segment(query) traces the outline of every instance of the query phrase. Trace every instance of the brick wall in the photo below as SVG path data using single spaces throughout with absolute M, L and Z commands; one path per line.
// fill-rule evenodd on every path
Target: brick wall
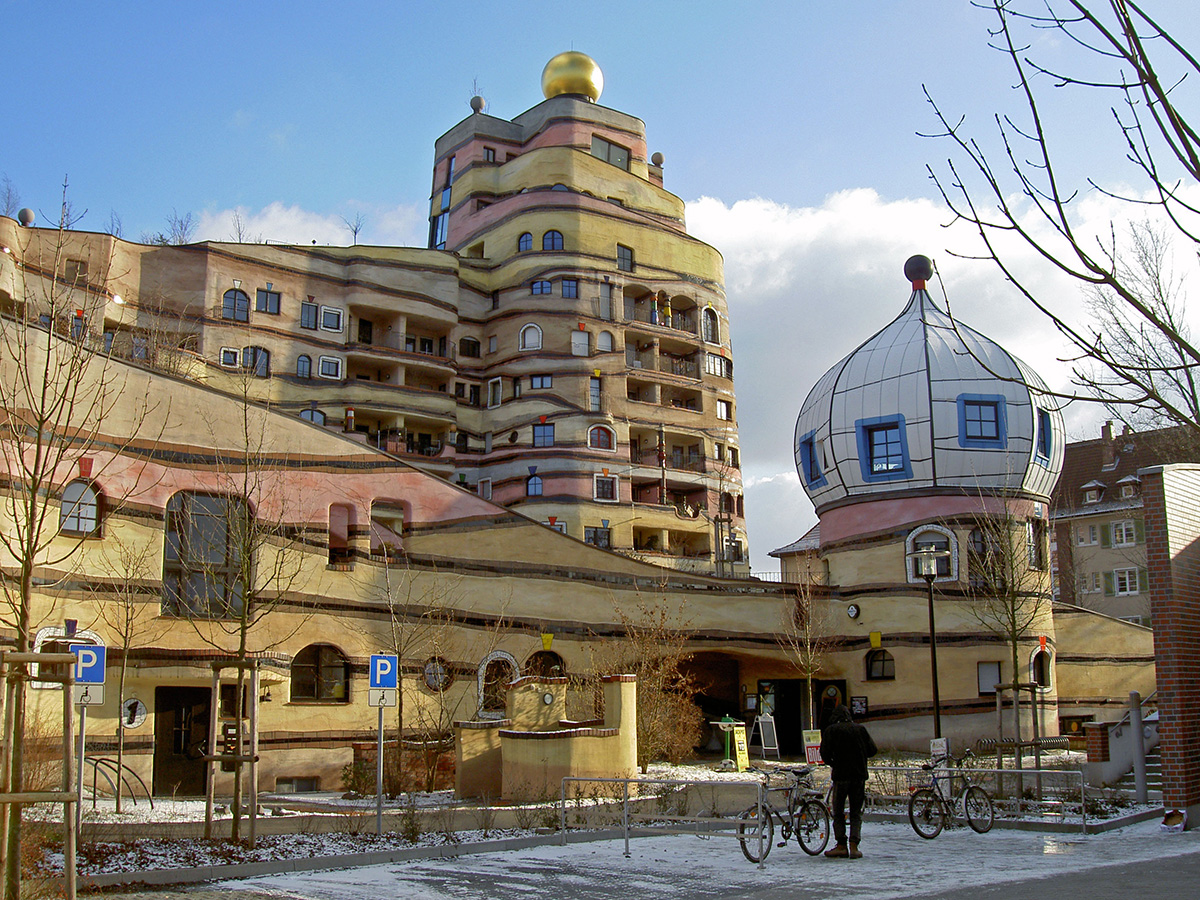
M 1151 613 L 1153 619 L 1164 796 L 1165 807 L 1189 810 L 1189 826 L 1200 827 L 1200 632 L 1200 465 L 1171 465 L 1140 470 L 1145 517 L 1147 561 L 1150 575 Z

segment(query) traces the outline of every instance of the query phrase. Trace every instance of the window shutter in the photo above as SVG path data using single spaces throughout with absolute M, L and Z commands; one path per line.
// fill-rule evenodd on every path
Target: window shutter
M 1103 573 L 1104 581 L 1104 595 L 1110 597 L 1115 596 L 1115 577 L 1113 571 L 1107 571 Z
M 1134 519 L 1135 539 L 1136 543 L 1140 545 L 1145 543 L 1145 528 L 1143 519 Z
M 1104 523 L 1100 529 L 1101 546 L 1105 548 L 1110 548 L 1112 545 L 1112 523 Z
M 1143 567 L 1138 567 L 1138 583 L 1139 593 L 1144 594 L 1149 593 L 1148 574 L 1147 568 Z

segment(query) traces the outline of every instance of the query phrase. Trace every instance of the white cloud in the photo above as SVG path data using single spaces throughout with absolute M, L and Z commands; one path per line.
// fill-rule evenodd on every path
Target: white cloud
M 274 243 L 309 244 L 344 246 L 352 243 L 352 235 L 343 218 L 353 221 L 355 216 L 361 213 L 366 221 L 357 243 L 399 246 L 422 246 L 425 223 L 421 209 L 414 205 L 375 207 L 359 204 L 349 204 L 345 213 L 324 214 L 274 201 L 257 211 L 243 207 L 205 212 L 200 215 L 195 240 L 232 241 L 236 232 L 235 216 L 240 217 L 243 233 L 247 241 L 265 240 Z

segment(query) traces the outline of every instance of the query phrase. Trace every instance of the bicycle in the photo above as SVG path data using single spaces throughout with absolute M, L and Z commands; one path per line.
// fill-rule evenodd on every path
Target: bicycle
M 770 772 L 760 772 L 765 787 L 762 804 L 755 803 L 741 813 L 738 831 L 742 852 L 750 862 L 759 863 L 767 857 L 774 842 L 775 824 L 778 820 L 782 841 L 777 845 L 783 847 L 793 835 L 806 853 L 814 856 L 820 854 L 827 845 L 830 831 L 830 812 L 822 792 L 813 783 L 813 766 L 783 770 L 790 782 L 781 788 L 770 788 Z M 770 793 L 786 790 L 786 808 L 782 809 L 771 802 Z
M 912 791 L 908 806 L 908 819 L 918 835 L 926 839 L 936 838 L 946 826 L 954 822 L 959 809 L 972 830 L 983 835 L 993 827 L 995 813 L 992 798 L 983 787 L 972 783 L 962 768 L 962 763 L 974 754 L 968 748 L 960 758 L 951 755 L 936 758 L 930 763 L 923 764 L 920 768 L 931 772 L 931 785 Z M 939 776 L 938 771 L 944 765 L 948 774 Z M 948 763 L 958 767 L 953 768 Z

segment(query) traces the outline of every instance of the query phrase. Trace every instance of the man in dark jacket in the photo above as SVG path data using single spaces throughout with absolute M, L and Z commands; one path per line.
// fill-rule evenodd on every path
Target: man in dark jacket
M 831 713 L 829 723 L 823 732 L 820 752 L 823 760 L 830 766 L 833 785 L 833 822 L 836 845 L 825 853 L 825 857 L 858 859 L 862 857 L 859 847 L 868 759 L 877 753 L 877 747 L 864 726 L 853 722 L 848 708 L 840 703 Z M 849 843 L 847 847 L 846 819 L 845 806 L 848 799 L 850 807 Z

